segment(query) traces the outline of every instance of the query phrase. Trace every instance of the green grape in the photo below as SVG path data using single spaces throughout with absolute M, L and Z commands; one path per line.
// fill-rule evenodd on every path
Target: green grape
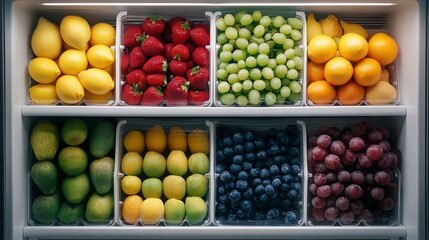
M 286 75 L 286 77 L 292 80 L 294 80 L 298 78 L 298 74 L 299 75 L 297 70 L 295 69 L 289 69 Z
M 218 83 L 217 88 L 218 92 L 222 94 L 228 92 L 230 89 L 230 85 L 229 83 L 225 81 L 222 81 Z
M 226 31 L 225 29 L 225 34 L 227 38 L 231 40 L 235 40 L 238 36 L 238 31 L 233 27 L 227 27 Z
M 280 78 L 276 77 L 273 77 L 270 81 L 270 85 L 272 89 L 280 89 L 282 85 L 281 82 Z
M 224 32 L 220 33 L 217 37 L 217 41 L 219 44 L 223 44 L 227 43 L 229 39 L 227 38 Z
M 269 33 L 265 33 L 264 37 L 263 37 L 266 42 L 272 39 L 272 33 L 268 32 Z
M 235 101 L 235 95 L 231 93 L 227 93 L 222 95 L 221 96 L 220 100 L 222 104 L 229 106 L 233 105 Z
M 242 10 L 241 11 L 237 11 L 234 15 L 236 24 L 240 23 L 242 16 L 246 14 L 246 11 Z
M 276 104 L 284 104 L 286 99 L 287 98 L 280 95 L 282 94 L 278 93 L 276 95 Z
M 291 39 L 297 41 L 301 39 L 302 38 L 302 34 L 299 30 L 293 29 L 292 30 L 290 34 Z
M 241 38 L 243 38 L 247 40 L 249 40 L 252 34 L 251 31 L 250 31 L 246 28 L 240 28 L 238 32 L 238 36 Z
M 265 33 L 265 27 L 262 25 L 259 25 L 255 26 L 255 27 L 253 31 L 253 34 L 257 37 L 262 37 Z
M 292 59 L 295 63 L 295 69 L 299 70 L 300 71 L 302 70 L 303 62 L 302 57 L 296 56 L 295 55 Z
M 232 52 L 234 50 L 234 46 L 230 43 L 225 43 L 222 47 L 222 51 L 227 51 Z
M 276 60 L 277 64 L 285 64 L 287 60 L 287 59 L 284 53 L 283 52 L 276 55 Z
M 236 45 L 239 49 L 243 50 L 247 49 L 247 48 L 249 44 L 248 40 L 240 37 L 236 40 Z
M 233 26 L 235 23 L 235 19 L 233 15 L 229 13 L 225 15 L 224 14 L 224 18 L 223 16 L 225 24 L 229 26 Z
M 256 43 L 250 43 L 247 47 L 247 52 L 251 55 L 257 54 L 258 52 L 258 44 Z
M 298 46 L 296 47 L 294 47 L 296 57 L 297 56 L 302 57 L 304 53 L 304 52 L 303 48 L 302 48 Z
M 271 23 L 271 18 L 268 16 L 262 16 L 262 17 L 259 22 L 259 24 L 265 27 L 269 27 Z
M 260 91 L 264 90 L 266 86 L 266 84 L 264 80 L 258 79 L 259 80 L 255 80 L 253 83 L 253 89 Z
M 243 50 L 237 49 L 238 50 L 234 50 L 234 52 L 232 54 L 232 59 L 237 62 L 240 60 L 245 60 L 247 57 L 247 52 Z
M 270 80 L 264 80 L 265 84 L 265 90 L 270 92 L 273 91 L 273 90 L 270 84 Z
M 273 18 L 272 22 L 274 27 L 276 28 L 280 28 L 285 22 L 285 21 L 284 17 L 280 16 L 277 16 Z
M 228 75 L 228 72 L 224 69 L 218 69 L 216 73 L 216 77 L 219 79 L 223 79 L 221 80 L 227 79 Z
M 228 43 L 233 45 L 234 47 L 235 45 L 236 40 L 234 39 L 230 39 L 228 42 Z
M 241 92 L 242 88 L 242 84 L 240 82 L 236 82 L 234 83 L 233 83 L 231 87 L 232 91 L 236 93 Z
M 262 15 L 261 11 L 255 10 L 254 12 L 253 10 L 252 17 L 254 22 L 259 22 L 262 17 Z
M 271 49 L 273 49 L 276 45 L 276 43 L 272 40 L 268 40 L 270 41 L 266 41 L 266 42 L 270 48 Z
M 239 69 L 238 64 L 236 63 L 231 63 L 227 65 L 226 68 L 227 72 L 231 74 L 232 73 L 238 73 Z
M 280 79 L 282 80 L 282 86 L 289 86 L 291 80 L 285 77 L 285 78 Z
M 235 83 L 240 81 L 239 77 L 238 79 L 238 74 L 234 73 L 231 74 L 230 73 L 227 79 L 229 84 L 231 85 Z
M 289 87 L 287 86 L 282 86 L 280 90 L 280 94 L 283 98 L 287 98 L 291 93 L 291 91 Z
M 217 29 L 221 31 L 225 31 L 225 30 L 228 26 L 225 22 L 223 18 L 222 17 L 218 17 L 220 18 L 217 18 L 215 24 Z
M 264 102 L 267 106 L 271 106 L 275 104 L 276 102 L 276 96 L 275 94 L 271 92 L 267 92 L 264 97 Z
M 282 24 L 284 25 L 280 26 L 279 31 L 285 35 L 289 35 L 291 33 L 292 27 L 288 24 Z
M 249 73 L 251 79 L 253 80 L 257 80 L 262 78 L 262 74 L 261 70 L 257 68 L 254 68 L 250 70 Z
M 286 64 L 287 68 L 289 68 L 290 69 L 295 67 L 295 62 L 292 60 L 287 60 Z
M 246 96 L 244 95 L 239 95 L 241 96 L 237 96 L 236 101 L 236 103 L 240 106 L 244 106 L 248 105 L 248 100 Z
M 302 20 L 296 17 L 291 17 L 287 19 L 287 23 L 294 29 L 300 30 L 301 28 L 302 30 L 303 25 L 302 21 L 300 21 Z
M 272 69 L 274 69 L 277 65 L 277 61 L 275 59 L 271 58 L 268 60 L 268 62 L 266 66 Z
M 287 38 L 286 35 L 285 35 L 281 33 L 275 33 L 272 38 L 275 43 L 277 44 L 281 44 L 281 45 L 285 43 Z
M 221 69 L 226 69 L 226 68 L 229 63 L 225 62 L 220 62 L 218 68 Z
M 294 47 L 294 41 L 291 39 L 286 39 L 286 41 L 282 46 L 283 49 L 285 50 L 290 49 Z
M 251 43 L 255 43 L 259 45 L 260 44 L 265 42 L 265 40 L 261 37 L 257 37 L 254 35 L 252 35 L 250 41 Z
M 250 25 L 244 27 L 244 29 L 246 29 L 249 33 L 250 34 L 249 37 L 249 39 L 252 34 L 254 30 L 255 25 L 253 24 Z
M 267 65 L 268 63 L 269 58 L 267 54 L 259 54 L 256 59 L 257 59 L 257 62 L 260 67 L 263 67 Z
M 261 43 L 260 45 L 259 43 L 258 49 L 258 53 L 263 54 L 268 54 L 270 52 L 270 48 L 268 44 L 266 43 Z
M 290 49 L 286 49 L 284 53 L 287 59 L 292 59 L 295 55 L 295 50 L 292 48 L 288 48 Z
M 245 60 L 239 60 L 238 62 L 237 60 L 237 64 L 239 68 L 239 69 L 243 69 L 246 68 L 246 64 Z
M 297 93 L 291 92 L 289 96 L 288 95 L 287 100 L 293 103 L 295 103 L 299 101 L 300 101 L 301 97 L 300 93 Z
M 261 96 L 260 92 L 254 89 L 253 89 L 249 91 L 248 96 L 248 103 L 251 105 L 259 105 L 261 101 Z
M 229 62 L 232 60 L 232 53 L 229 51 L 222 51 L 219 56 L 219 60 L 222 62 L 228 63 Z
M 257 66 L 257 62 L 256 58 L 252 56 L 248 56 L 245 61 L 247 66 L 247 67 L 252 68 L 256 67 Z
M 291 91 L 291 92 L 296 93 L 300 93 L 302 90 L 302 88 L 301 84 L 297 81 L 291 81 L 289 85 L 289 87 Z
M 241 68 L 237 74 L 238 75 L 238 79 L 242 81 L 248 79 L 250 74 L 249 75 L 249 71 L 247 69 L 243 68 L 242 70 Z
M 248 91 L 252 89 L 253 87 L 253 83 L 252 81 L 247 79 L 248 80 L 244 80 L 242 83 L 242 88 L 244 91 Z
M 273 69 L 272 69 L 268 67 L 264 67 L 261 72 L 262 72 L 263 79 L 264 78 L 268 80 L 272 79 L 274 77 L 274 73 Z
M 252 15 L 245 13 L 247 14 L 242 15 L 240 21 L 240 23 L 244 26 L 245 26 L 249 25 L 253 23 L 253 19 Z
M 286 66 L 287 65 L 281 64 L 277 65 L 274 69 L 274 73 L 275 77 L 282 78 L 284 78 L 286 75 L 288 70 Z

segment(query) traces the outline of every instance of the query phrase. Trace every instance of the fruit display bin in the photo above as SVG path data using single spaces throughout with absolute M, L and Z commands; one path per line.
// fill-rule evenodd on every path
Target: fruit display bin
M 174 120 L 168 119 L 154 119 L 147 118 L 143 119 L 126 119 L 122 120 L 117 124 L 116 157 L 114 189 L 115 193 L 115 221 L 116 225 L 125 227 L 130 226 L 139 226 L 143 227 L 148 226 L 206 226 L 211 225 L 213 215 L 211 206 L 212 204 L 212 189 L 213 156 L 211 148 L 213 136 L 213 126 L 212 122 L 202 119 L 178 119 Z M 142 210 L 134 209 L 135 219 L 131 218 L 127 215 L 125 220 L 124 213 L 124 209 L 125 203 L 130 196 L 134 197 L 139 196 L 144 201 L 151 198 L 159 200 L 165 203 L 169 200 L 174 199 L 182 200 L 185 205 L 188 197 L 193 196 L 198 196 L 204 204 L 206 208 L 206 214 L 201 218 L 197 220 L 189 218 L 188 213 L 179 220 L 167 219 L 167 211 L 155 222 L 148 220 L 142 219 Z M 128 167 L 122 164 L 125 160 L 124 156 L 131 152 L 126 149 L 124 141 L 129 133 L 139 131 L 145 135 L 144 140 L 146 146 L 141 155 L 143 161 L 138 173 L 130 173 Z M 130 175 L 139 177 L 141 181 L 139 191 L 134 194 L 127 194 L 124 192 L 122 180 Z M 156 158 L 149 154 L 156 152 L 158 159 L 162 155 L 165 160 L 164 172 L 154 176 L 148 176 L 148 174 L 154 174 L 155 170 L 147 170 L 151 160 Z M 200 179 L 204 177 L 207 181 L 206 192 L 194 193 L 189 193 L 191 186 L 188 182 L 190 182 L 193 175 L 200 177 L 197 182 L 205 181 Z M 153 145 L 164 141 L 157 137 L 159 134 L 153 134 L 155 128 L 159 129 L 158 133 L 165 131 L 165 149 L 160 153 L 153 149 Z M 162 186 L 159 186 L 157 196 L 152 195 L 153 191 L 148 193 L 149 189 L 153 189 L 153 184 L 144 185 L 145 179 L 157 179 Z M 192 158 L 197 155 L 200 156 L 206 156 L 204 169 L 195 166 L 198 161 L 191 162 L 191 158 L 201 160 L 201 158 Z M 181 156 L 186 156 L 186 164 L 182 162 L 182 168 L 181 173 L 177 172 L 179 168 L 173 161 L 181 158 Z M 177 187 L 166 189 L 164 183 L 167 178 L 173 176 L 175 179 L 169 182 Z M 182 199 L 172 189 L 180 189 L 184 186 L 185 188 Z M 183 181 L 183 185 L 176 185 L 174 184 Z M 183 149 L 184 147 L 188 148 L 185 151 L 177 149 Z M 184 165 L 187 169 L 182 169 Z M 152 130 L 152 134 L 148 132 Z M 201 189 L 197 187 L 193 189 Z M 187 144 L 187 139 L 190 144 Z M 171 216 L 175 214 L 168 214 Z
M 305 134 L 305 123 L 299 120 L 295 121 L 291 119 L 252 119 L 242 119 L 238 121 L 230 119 L 223 119 L 215 122 L 215 132 L 216 138 L 214 146 L 216 156 L 213 191 L 214 224 L 218 226 L 229 226 L 233 225 L 250 226 L 301 226 L 306 224 L 306 214 L 307 208 L 305 208 L 307 195 L 307 179 L 305 155 L 306 142 L 304 138 Z
M 213 101 L 212 85 L 213 79 L 212 55 L 213 53 L 212 47 L 208 39 L 202 43 L 195 42 L 190 36 L 190 30 L 186 42 L 178 37 L 172 35 L 172 27 L 175 21 L 186 21 L 191 31 L 195 27 L 203 26 L 207 34 L 206 37 L 212 38 L 210 32 L 212 32 L 211 12 L 195 10 L 183 12 L 159 11 L 157 9 L 142 13 L 137 11 L 124 11 L 118 13 L 116 22 L 117 26 L 118 37 L 116 41 L 116 48 L 120 50 L 116 52 L 116 58 L 118 63 L 117 68 L 116 83 L 119 87 L 116 92 L 118 105 L 123 106 L 139 106 L 143 107 L 164 106 L 191 106 L 208 107 L 212 105 Z M 162 47 L 162 52 L 157 51 L 161 48 L 157 45 L 157 50 L 153 50 L 156 44 L 151 43 L 146 45 L 146 41 L 141 39 L 140 48 L 136 51 L 134 46 L 124 42 L 124 34 L 129 27 L 138 26 L 142 27 L 143 21 L 155 17 L 163 21 L 165 25 L 164 31 L 158 35 L 151 35 L 141 32 L 144 37 L 154 37 L 160 40 Z M 171 88 L 166 86 L 176 77 L 183 77 L 183 81 L 179 87 L 185 92 L 168 94 Z M 180 54 L 175 56 L 171 56 L 171 49 L 180 44 L 188 49 L 189 58 L 182 60 Z M 161 70 L 143 66 L 155 56 L 158 57 L 165 63 L 157 65 Z M 134 89 L 130 90 L 124 88 L 129 88 L 138 80 L 146 82 L 137 91 Z M 135 77 L 136 70 L 145 73 L 144 79 Z M 159 80 L 159 76 L 155 79 L 156 75 L 163 75 L 163 81 Z M 131 91 L 136 92 L 133 97 L 128 96 Z M 179 95 L 183 96 L 178 100 L 172 95 Z M 181 65 L 185 64 L 186 69 L 177 66 Z M 152 74 L 150 82 L 146 77 Z M 148 92 L 157 92 L 156 96 Z M 191 79 L 188 75 L 196 76 Z M 173 50 L 175 53 L 182 50 Z M 187 54 L 182 51 L 182 56 Z M 147 64 L 153 66 L 156 64 Z M 182 83 L 186 80 L 185 84 Z
M 307 55 L 305 13 L 299 11 L 295 12 L 289 9 L 279 10 L 261 8 L 231 9 L 227 8 L 213 14 L 212 24 L 216 26 L 226 15 L 233 16 L 237 21 L 244 14 L 251 15 L 250 20 L 257 11 L 263 19 L 259 22 L 253 19 L 253 23 L 242 25 L 241 22 L 236 22 L 238 38 L 229 40 L 235 36 L 225 37 L 228 30 L 216 27 L 214 37 L 216 54 L 213 59 L 215 72 L 213 88 L 214 96 L 214 105 L 219 107 L 258 106 L 264 107 L 274 106 L 278 107 L 287 106 L 303 106 L 305 101 L 305 60 Z M 265 32 L 261 37 L 256 36 L 253 28 L 264 26 Z M 290 27 L 295 24 L 287 21 L 291 18 L 298 18 L 301 22 L 298 28 Z M 249 52 L 249 47 L 252 43 L 257 45 L 253 52 Z M 251 92 L 257 90 L 257 100 L 251 99 L 256 95 Z M 300 31 L 292 37 L 291 31 Z M 237 39 L 245 41 L 240 41 L 240 47 L 237 46 Z M 276 33 L 286 38 L 277 38 Z M 282 18 L 283 23 L 279 21 L 276 17 Z M 235 72 L 233 65 L 238 65 Z M 224 28 L 230 27 L 226 22 Z M 232 55 L 227 58 L 221 55 Z M 290 85 L 291 81 L 295 86 Z M 267 92 L 271 96 L 266 96 Z M 299 39 L 294 36 L 298 35 Z

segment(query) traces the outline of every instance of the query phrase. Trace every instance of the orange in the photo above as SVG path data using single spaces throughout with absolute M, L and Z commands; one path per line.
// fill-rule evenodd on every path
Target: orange
M 166 149 L 167 145 L 167 134 L 166 134 L 164 129 L 161 125 L 157 124 L 156 124 L 147 130 L 145 138 L 146 142 L 146 147 L 148 151 L 154 151 L 160 153 L 161 153 Z
M 362 59 L 367 55 L 369 47 L 368 48 L 368 43 L 365 38 L 360 35 L 356 33 L 348 33 L 344 35 L 340 38 L 338 49 L 341 56 L 351 61 L 358 61 Z
M 309 100 L 314 104 L 329 104 L 333 102 L 336 96 L 336 91 L 334 87 L 328 82 L 325 80 L 319 80 L 309 84 L 307 88 L 307 95 Z
M 362 86 L 358 84 L 353 80 L 349 81 L 343 85 L 339 86 L 337 90 L 337 97 L 339 101 L 342 105 L 355 105 L 359 104 L 362 100 L 365 94 L 365 88 Z
M 362 86 L 371 86 L 375 84 L 380 80 L 381 76 L 381 72 L 382 72 L 380 63 L 376 60 L 372 58 L 365 58 L 360 61 L 354 66 L 353 78 L 356 82 Z
M 322 64 L 311 62 L 313 61 L 308 61 L 307 66 L 307 79 L 309 83 L 319 80 L 323 80 L 325 79 L 324 74 L 324 70 L 325 64 L 321 63 Z
M 129 152 L 136 152 L 140 154 L 144 151 L 145 147 L 145 142 L 144 135 L 141 131 L 137 130 L 134 130 L 127 133 L 124 139 L 124 146 L 128 153 Z
M 391 63 L 396 59 L 398 52 L 398 48 L 397 44 L 394 39 L 387 34 L 385 33 L 380 33 L 382 32 L 374 34 L 370 39 L 369 42 L 369 46 L 368 57 L 374 58 L 376 60 L 382 65 L 387 65 Z
M 140 216 L 140 207 L 143 200 L 139 195 L 129 195 L 131 196 L 127 196 L 123 202 L 122 209 L 122 217 L 126 223 L 131 224 L 135 224 Z
M 209 154 L 210 148 L 209 136 L 208 135 L 205 131 L 199 128 L 196 128 L 191 131 L 188 135 L 188 145 L 189 149 L 192 154 L 194 153 L 201 152 L 207 155 Z
M 353 67 L 349 60 L 345 58 L 341 57 L 334 57 L 326 63 L 324 70 L 324 74 L 326 81 L 327 81 L 333 85 L 339 86 L 340 85 L 344 84 L 350 80 L 353 75 Z
M 319 35 L 314 36 L 310 41 L 308 45 L 308 56 L 310 60 L 316 63 L 324 63 L 334 57 L 337 51 L 337 45 L 334 39 L 331 37 L 327 35 L 323 34 L 319 34 Z
M 187 139 L 187 135 L 185 131 L 182 127 L 177 126 L 173 126 L 169 129 L 168 133 L 167 138 L 168 145 L 170 150 L 181 150 L 185 153 L 188 147 Z

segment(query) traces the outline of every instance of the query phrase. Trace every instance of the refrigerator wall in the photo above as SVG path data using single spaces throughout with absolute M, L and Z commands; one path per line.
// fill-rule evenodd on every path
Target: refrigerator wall
M 172 238 L 202 238 L 223 239 L 227 238 L 260 239 L 265 238 L 304 239 L 423 239 L 426 227 L 425 215 L 426 205 L 425 198 L 427 190 L 425 183 L 427 137 L 427 115 L 426 50 L 426 1 L 406 0 L 378 1 L 384 3 L 394 3 L 386 6 L 370 6 L 370 1 L 360 5 L 348 5 L 359 1 L 325 1 L 333 4 L 328 6 L 320 4 L 304 4 L 310 1 L 295 1 L 299 6 L 279 6 L 288 3 L 283 1 L 249 1 L 247 5 L 238 0 L 235 4 L 228 1 L 190 1 L 183 3 L 164 1 L 149 2 L 129 1 L 129 5 L 112 1 L 92 1 L 101 5 L 82 2 L 75 5 L 56 5 L 57 1 L 46 1 L 53 4 L 42 4 L 44 1 L 17 0 L 19 1 L 5 1 L 6 13 L 12 13 L 6 19 L 5 31 L 6 45 L 4 49 L 6 74 L 3 80 L 5 101 L 4 129 L 5 139 L 4 178 L 5 224 L 5 239 L 79 239 Z M 154 227 L 88 226 L 28 226 L 27 215 L 29 203 L 27 173 L 30 167 L 30 153 L 29 138 L 31 126 L 39 119 L 63 117 L 101 117 L 116 119 L 135 117 L 184 117 L 188 118 L 201 117 L 205 118 L 224 117 L 289 117 L 315 123 L 321 118 L 332 122 L 347 120 L 369 120 L 390 126 L 397 139 L 397 145 L 402 153 L 401 174 L 402 172 L 401 217 L 399 226 L 340 226 L 258 227 L 225 227 L 213 226 L 191 227 Z M 158 107 L 149 108 L 114 106 L 36 106 L 27 104 L 26 65 L 29 60 L 29 39 L 39 17 L 45 15 L 58 22 L 64 15 L 73 14 L 83 16 L 91 23 L 102 20 L 114 23 L 118 12 L 127 11 L 143 15 L 150 15 L 154 13 L 166 13 L 171 14 L 196 11 L 221 11 L 226 9 L 245 8 L 246 6 L 252 8 L 274 9 L 280 7 L 300 11 L 324 14 L 332 13 L 339 16 L 378 19 L 384 24 L 387 30 L 398 43 L 400 50 L 398 60 L 398 78 L 400 82 L 400 101 L 399 105 L 379 106 L 337 106 L 333 107 L 309 106 L 301 106 L 282 108 L 272 107 L 268 108 L 252 107 L 241 108 L 219 107 L 172 108 Z

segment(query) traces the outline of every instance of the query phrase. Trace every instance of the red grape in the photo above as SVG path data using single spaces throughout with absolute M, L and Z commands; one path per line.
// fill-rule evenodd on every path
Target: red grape
M 350 201 L 350 209 L 354 215 L 357 215 L 361 213 L 364 208 L 364 205 L 362 201 L 358 199 L 356 200 L 354 200 Z
M 334 140 L 331 144 L 330 149 L 332 153 L 339 156 L 343 154 L 345 151 L 345 146 L 343 142 L 339 140 Z
M 381 158 L 377 161 L 377 167 L 380 169 L 386 169 L 390 167 L 392 162 L 391 157 L 390 159 L 390 155 L 386 154 L 383 154 Z
M 364 124 L 362 123 L 358 123 L 351 126 L 351 132 L 353 136 L 358 137 L 363 137 L 365 134 L 367 129 L 366 128 Z
M 341 212 L 339 216 L 339 219 L 342 224 L 346 225 L 350 224 L 354 221 L 355 215 L 350 211 L 344 211 L 346 212 Z
M 330 186 L 328 185 L 321 185 L 323 186 L 319 186 L 317 190 L 317 194 L 319 197 L 326 198 L 330 196 L 332 191 L 331 190 Z
M 390 138 L 390 131 L 386 128 L 383 127 L 376 129 L 381 132 L 383 136 L 384 141 L 385 140 Z
M 383 153 L 383 149 L 378 145 L 373 144 L 368 147 L 366 151 L 366 155 L 367 155 L 369 160 L 374 161 L 378 160 L 382 157 Z
M 398 192 L 398 184 L 394 182 L 390 182 L 387 186 L 387 192 L 390 194 L 394 194 Z
M 347 145 L 353 136 L 351 132 L 352 131 L 345 131 L 341 134 L 340 139 L 341 141 Z
M 367 209 L 363 209 L 361 213 L 359 214 L 357 218 L 360 219 L 364 220 L 365 221 L 369 224 L 373 223 L 374 219 L 374 217 L 371 211 Z
M 340 183 L 345 184 L 349 183 L 351 179 L 351 176 L 349 172 L 344 170 L 342 171 L 341 171 L 337 174 L 337 178 Z
M 357 199 L 361 197 L 363 194 L 362 188 L 358 185 L 354 184 L 351 184 L 347 186 L 345 190 L 345 196 L 351 200 Z
M 334 154 L 328 154 L 325 158 L 325 166 L 329 169 L 333 170 L 339 168 L 340 166 L 340 160 L 339 156 L 338 156 Z
M 363 168 L 363 169 L 367 169 L 373 166 L 373 162 L 369 160 L 369 159 L 366 154 L 360 154 L 358 157 L 358 162 L 359 166 Z
M 350 200 L 345 197 L 340 197 L 336 199 L 336 201 L 335 206 L 339 209 L 337 210 L 344 211 L 345 211 L 349 209 L 350 205 Z
M 375 184 L 374 175 L 373 173 L 367 173 L 365 176 L 365 182 L 369 185 L 373 185 Z
M 336 182 L 337 180 L 336 174 L 332 172 L 330 172 L 326 174 L 327 182 L 329 184 Z
M 319 209 L 315 208 L 312 208 L 312 215 L 315 221 L 324 221 L 325 219 L 325 210 L 327 209 L 323 208 Z
M 310 135 L 308 138 L 307 142 L 308 146 L 309 147 L 313 147 L 317 145 L 317 138 L 319 138 L 315 135 Z
M 341 134 L 341 129 L 337 127 L 328 127 L 330 128 L 326 129 L 326 134 L 328 134 L 331 138 L 332 139 L 336 140 L 337 138 L 338 140 Z
M 373 128 L 373 126 L 371 122 L 369 121 L 362 121 L 361 124 L 363 124 L 365 126 L 366 130 L 367 131 L 371 131 Z
M 383 139 L 383 135 L 381 131 L 377 130 L 371 130 L 368 134 L 368 139 L 371 143 L 376 144 L 380 143 Z
M 365 146 L 365 142 L 364 141 L 361 137 L 355 137 L 351 138 L 348 144 L 349 145 L 349 149 L 355 152 L 359 152 L 363 150 Z
M 335 207 L 336 202 L 336 198 L 332 196 L 331 196 L 327 198 L 326 199 L 326 205 L 324 206 L 329 207 Z
M 383 189 L 379 187 L 374 187 L 373 189 L 372 187 L 371 194 L 372 198 L 374 198 L 376 200 L 381 200 L 383 199 L 385 194 Z
M 341 161 L 343 165 L 348 165 L 346 166 L 354 165 L 356 162 L 356 154 L 352 151 L 350 149 L 346 149 L 343 155 L 341 155 Z
M 337 197 L 343 195 L 345 187 L 344 186 L 344 185 L 339 182 L 335 182 L 330 185 L 331 189 L 331 194 L 332 196 Z
M 319 135 L 317 139 L 317 146 L 319 146 L 321 148 L 329 148 L 329 147 L 331 144 L 332 140 L 330 136 L 326 134 L 321 134 L 323 135 Z
M 328 171 L 328 170 L 325 165 L 324 163 L 317 163 L 314 167 L 314 172 L 319 173 L 327 173 Z
M 325 218 L 330 221 L 332 221 L 336 219 L 339 215 L 339 210 L 335 207 L 328 207 L 325 211 Z
M 390 145 L 389 141 L 385 140 L 382 140 L 379 144 L 379 145 L 383 150 L 384 153 L 386 153 L 390 151 Z
M 391 159 L 391 163 L 390 168 L 394 169 L 395 168 L 398 166 L 398 156 L 397 154 L 392 152 L 389 152 L 385 154 L 389 155 L 390 159 Z
M 318 196 L 316 196 L 312 198 L 311 203 L 314 208 L 320 208 L 318 209 L 325 207 L 326 202 L 325 199 L 326 198 L 322 198 Z
M 360 171 L 354 171 L 350 173 L 352 182 L 358 185 L 363 185 L 365 181 L 365 177 L 363 173 Z
M 325 174 L 321 173 L 315 173 L 313 177 L 313 182 L 318 186 L 325 185 L 327 182 L 327 178 Z
M 318 194 L 317 193 L 317 189 L 318 187 L 315 183 L 311 183 L 309 187 L 310 194 L 311 193 L 314 195 Z
M 379 171 L 375 173 L 374 178 L 375 182 L 379 185 L 383 186 L 388 185 L 389 181 L 390 183 L 391 178 L 390 174 L 385 171 Z
M 379 202 L 379 206 L 382 210 L 386 211 L 389 211 L 393 209 L 395 205 L 395 203 L 393 199 L 390 197 L 388 196 L 384 198 Z
M 311 158 L 316 161 L 324 161 L 325 157 L 328 155 L 328 151 L 324 148 L 318 147 L 320 146 L 316 146 L 312 148 L 311 154 Z

